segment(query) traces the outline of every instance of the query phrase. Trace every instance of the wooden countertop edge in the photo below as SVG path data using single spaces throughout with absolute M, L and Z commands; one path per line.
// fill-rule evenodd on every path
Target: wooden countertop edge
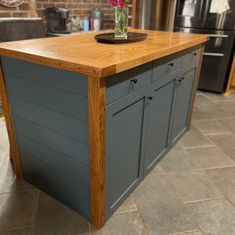
M 110 76 L 117 73 L 136 67 L 142 64 L 147 63 L 154 60 L 159 59 L 164 57 L 196 46 L 206 42 L 210 38 L 204 35 L 201 37 L 182 44 L 156 51 L 131 60 L 132 61 L 126 61 L 119 64 L 111 65 L 104 68 L 100 68 L 91 66 L 84 65 L 62 60 L 36 55 L 26 53 L 9 49 L 3 48 L 0 47 L 0 56 L 5 56 L 18 59 L 24 60 L 29 62 L 36 63 L 47 66 L 74 72 L 77 72 L 89 76 L 93 76 L 101 78 Z

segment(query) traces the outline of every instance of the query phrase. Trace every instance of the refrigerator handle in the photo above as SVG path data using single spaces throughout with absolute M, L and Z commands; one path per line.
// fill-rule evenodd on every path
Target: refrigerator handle
M 216 34 L 206 34 L 210 37 L 219 38 L 228 38 L 228 35 Z
M 204 56 L 208 56 L 217 57 L 222 57 L 225 55 L 222 53 L 205 53 L 207 52 L 203 53 Z
M 200 2 L 200 6 L 199 17 L 199 21 L 203 20 L 202 19 L 202 14 L 204 2 L 204 0 L 201 0 Z
M 206 21 L 208 12 L 209 12 L 209 9 L 211 0 L 205 0 L 206 2 L 204 10 L 203 21 L 204 23 Z

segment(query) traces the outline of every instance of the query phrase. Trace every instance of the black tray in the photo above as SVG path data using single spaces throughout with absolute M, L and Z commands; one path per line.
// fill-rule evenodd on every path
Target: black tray
M 140 33 L 128 32 L 128 38 L 126 39 L 115 39 L 114 34 L 115 33 L 105 33 L 94 36 L 97 41 L 98 42 L 103 43 L 116 44 L 129 43 L 141 41 L 146 39 L 147 35 L 148 34 L 142 33 Z

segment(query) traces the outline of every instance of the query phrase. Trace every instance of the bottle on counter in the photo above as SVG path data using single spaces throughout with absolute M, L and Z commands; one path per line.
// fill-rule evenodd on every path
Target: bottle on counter
M 83 31 L 88 32 L 89 30 L 89 19 L 90 18 L 86 17 L 85 18 L 83 21 Z
M 99 20 L 99 26 L 100 24 L 99 28 L 100 28 L 99 30 L 102 28 L 104 15 L 103 11 L 99 8 L 94 8 L 92 11 L 91 15 L 95 22 L 95 19 L 98 19 Z M 98 23 L 96 23 L 97 24 L 98 26 Z
M 90 18 L 90 30 L 93 31 L 94 31 L 94 20 L 91 16 Z
M 94 19 L 94 31 L 96 32 L 100 31 L 101 27 L 101 23 L 99 19 L 95 18 L 97 19 Z

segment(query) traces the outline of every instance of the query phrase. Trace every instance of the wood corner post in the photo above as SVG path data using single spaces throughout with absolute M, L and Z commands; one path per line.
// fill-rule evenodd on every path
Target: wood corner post
M 7 129 L 10 146 L 10 156 L 12 160 L 15 173 L 17 178 L 22 178 L 22 172 L 20 156 L 16 140 L 15 132 L 14 127 L 12 122 L 12 118 L 8 100 L 4 77 L 2 66 L 0 63 L 0 96 L 2 101 L 3 109 L 3 113 L 5 118 Z
M 106 96 L 105 79 L 103 78 L 92 76 L 88 76 L 88 104 L 89 122 L 90 156 L 90 181 L 91 197 L 91 201 L 92 223 L 98 228 L 102 228 L 105 223 L 105 114 Z

